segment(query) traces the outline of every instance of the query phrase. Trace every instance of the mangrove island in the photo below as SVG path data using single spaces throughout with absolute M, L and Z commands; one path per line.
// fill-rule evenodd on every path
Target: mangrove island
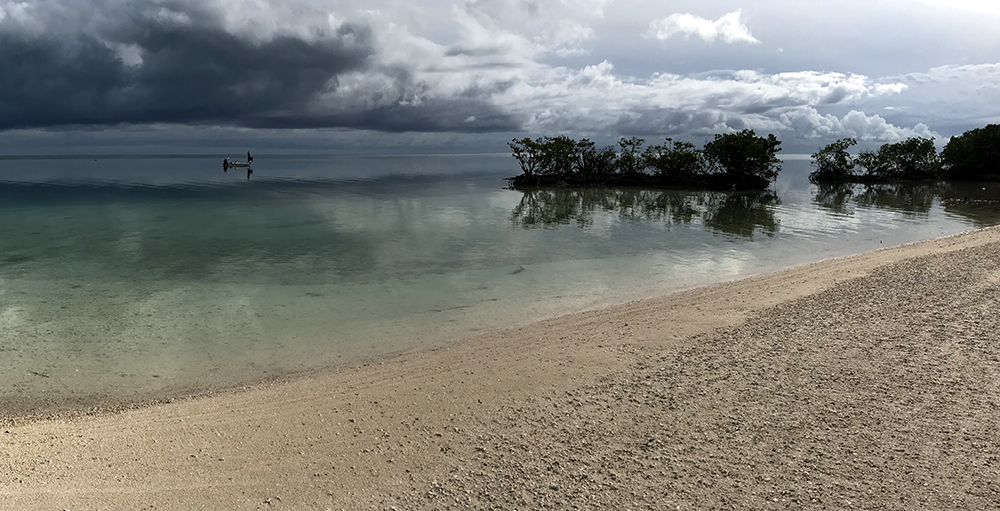
M 558 186 L 586 186 L 590 185 L 613 186 L 674 187 L 725 190 L 751 190 L 767 188 L 778 176 L 780 160 L 776 157 L 781 142 L 772 134 L 762 137 L 747 129 L 736 133 L 718 134 L 701 149 L 696 149 L 693 143 L 666 139 L 664 143 L 643 148 L 645 140 L 635 137 L 620 139 L 618 150 L 610 146 L 598 149 L 590 139 L 577 140 L 564 136 L 514 139 L 508 143 L 523 173 L 508 179 L 511 188 Z
M 935 148 L 932 138 L 913 137 L 900 142 L 884 144 L 877 151 L 865 150 L 852 157 L 847 149 L 857 144 L 857 140 L 850 138 L 841 139 L 812 154 L 813 164 L 817 169 L 808 176 L 813 183 L 861 183 L 868 184 L 907 181 L 960 180 L 1000 180 L 1000 125 L 992 124 L 982 128 L 977 128 L 951 138 L 939 155 Z

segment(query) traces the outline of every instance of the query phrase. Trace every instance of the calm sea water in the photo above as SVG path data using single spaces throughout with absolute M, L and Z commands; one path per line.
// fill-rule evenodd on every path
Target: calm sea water
M 554 316 L 771 271 L 795 265 L 949 234 L 1000 222 L 1000 208 L 990 184 L 818 188 L 807 182 L 808 160 L 789 160 L 771 192 L 750 194 L 613 189 L 585 189 L 524 192 L 505 190 L 503 178 L 519 172 L 508 155 L 367 157 L 259 155 L 252 180 L 238 169 L 223 173 L 220 157 L 0 158 L 0 413 L 13 414 L 184 394 L 251 383 L 272 377 L 350 364 Z

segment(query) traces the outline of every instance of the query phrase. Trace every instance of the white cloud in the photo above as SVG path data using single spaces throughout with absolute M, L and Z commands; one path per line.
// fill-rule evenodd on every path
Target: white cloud
M 562 0 L 558 2 L 534 2 L 522 0 L 468 0 L 460 6 L 456 5 L 453 9 L 462 11 L 492 32 L 505 37 L 512 34 L 521 40 L 522 45 L 530 48 L 532 54 L 539 55 L 545 54 L 566 57 L 587 54 L 591 51 L 583 45 L 594 38 L 596 33 L 591 24 L 604 18 L 604 7 L 611 1 L 607 0 Z
M 572 12 L 580 13 L 586 16 L 596 18 L 604 18 L 604 8 L 613 2 L 613 0 L 560 0 L 561 4 Z
M 452 45 L 452 53 L 476 56 L 493 56 L 504 57 L 512 55 L 522 55 L 526 57 L 534 53 L 531 43 L 522 35 L 514 31 L 503 28 L 491 18 L 482 14 L 478 11 L 466 9 L 455 6 L 453 10 L 454 21 L 458 24 L 460 37 L 457 44 Z
M 842 117 L 829 114 L 822 115 L 813 107 L 803 107 L 781 114 L 779 120 L 787 129 L 798 133 L 806 138 L 836 139 L 849 137 L 864 141 L 891 143 L 914 137 L 931 138 L 938 139 L 942 138 L 939 134 L 929 129 L 926 125 L 919 123 L 912 128 L 895 126 L 877 114 L 870 116 L 860 111 L 852 110 Z
M 812 136 L 823 136 L 825 132 L 819 122 L 803 124 L 798 109 L 848 105 L 893 94 L 906 87 L 888 87 L 865 76 L 836 73 L 803 72 L 770 74 L 752 71 L 719 72 L 704 76 L 661 73 L 646 79 L 617 76 L 611 63 L 605 62 L 578 70 L 564 68 L 539 70 L 536 79 L 521 82 L 493 96 L 490 100 L 524 121 L 527 130 L 539 132 L 556 131 L 603 133 L 620 129 L 642 133 L 666 133 L 728 131 L 748 128 L 777 131 L 801 128 Z M 826 134 L 845 131 L 842 127 L 826 129 Z M 874 132 L 874 126 L 864 133 Z
M 646 79 L 618 76 L 611 62 L 605 62 L 578 70 L 564 68 L 539 71 L 547 74 L 529 82 L 519 83 L 494 97 L 493 101 L 524 121 L 526 129 L 535 132 L 580 132 L 597 134 L 615 132 L 677 134 L 710 134 L 748 128 L 811 138 L 833 138 L 854 137 L 862 140 L 897 141 L 913 136 L 938 138 L 938 134 L 919 122 L 912 127 L 900 127 L 877 115 L 868 116 L 855 106 L 847 115 L 820 114 L 820 108 L 845 108 L 897 96 L 909 88 L 905 83 L 888 80 L 874 80 L 863 75 L 806 71 L 770 74 L 750 70 L 718 72 L 702 75 L 656 74 Z
M 581 45 L 594 37 L 594 31 L 591 27 L 569 20 L 559 20 L 552 29 L 548 30 L 533 40 L 543 49 L 560 57 L 587 54 L 591 52 Z
M 742 43 L 757 44 L 761 42 L 752 36 L 747 26 L 740 21 L 741 11 L 737 10 L 722 16 L 716 20 L 710 20 L 686 13 L 676 13 L 666 18 L 655 20 L 650 24 L 645 36 L 661 40 L 665 40 L 677 35 L 682 35 L 687 38 L 694 35 L 710 43 L 720 38 L 727 43 Z
M 184 27 L 190 26 L 192 21 L 187 13 L 170 9 L 166 7 L 161 7 L 150 17 L 167 26 Z
M 895 98 L 890 106 L 894 107 L 896 116 L 916 122 L 933 123 L 954 126 L 969 126 L 962 130 L 1000 121 L 1000 63 L 938 66 L 922 72 L 887 78 L 887 82 L 899 83 L 906 86 L 905 93 Z
M 137 67 L 143 64 L 142 48 L 135 44 L 118 44 L 116 45 L 111 45 L 117 56 L 126 66 L 133 67 Z
M 911 83 L 917 86 L 933 84 L 947 87 L 957 92 L 967 93 L 977 91 L 1000 91 L 1000 63 L 991 63 L 987 64 L 965 65 L 950 65 L 935 67 L 925 72 L 907 74 L 893 79 Z
M 877 85 L 875 89 L 876 94 L 881 95 L 899 94 L 908 88 L 907 84 L 896 82 L 898 83 L 889 83 Z

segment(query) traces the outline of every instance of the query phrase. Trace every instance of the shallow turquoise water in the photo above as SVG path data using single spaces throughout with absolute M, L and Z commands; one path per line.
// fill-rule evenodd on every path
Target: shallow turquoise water
M 820 189 L 807 183 L 808 161 L 788 160 L 773 191 L 763 194 L 594 189 L 522 192 L 505 190 L 502 178 L 518 171 L 510 156 L 257 156 L 252 180 L 239 171 L 222 172 L 217 157 L 0 159 L 0 358 L 0 411 L 13 413 L 182 394 L 255 382 L 270 377 L 348 364 L 564 314 L 766 272 L 804 263 L 935 237 L 996 223 L 1000 216 L 990 185 L 983 184 Z

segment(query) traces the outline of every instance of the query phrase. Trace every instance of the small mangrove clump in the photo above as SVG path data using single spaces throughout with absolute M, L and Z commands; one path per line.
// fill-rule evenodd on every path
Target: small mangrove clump
M 989 125 L 984 128 L 978 128 L 951 138 L 940 154 L 935 149 L 933 139 L 929 138 L 912 137 L 900 142 L 884 144 L 877 151 L 865 150 L 854 156 L 848 153 L 848 148 L 858 144 L 854 138 L 841 139 L 812 154 L 813 164 L 817 169 L 808 176 L 814 183 L 863 183 L 868 184 L 906 181 L 959 180 L 1000 180 L 1000 125 Z
M 650 187 L 689 187 L 705 189 L 766 189 L 781 170 L 777 156 L 781 142 L 772 134 L 762 138 L 749 129 L 736 133 L 718 134 L 700 150 L 691 143 L 666 138 L 665 143 L 643 148 L 645 141 L 638 137 L 621 138 L 616 149 L 610 146 L 598 149 L 588 138 L 578 141 L 565 136 L 513 139 L 508 144 L 522 171 L 521 175 L 509 179 L 511 188 L 563 185 L 643 186 Z

